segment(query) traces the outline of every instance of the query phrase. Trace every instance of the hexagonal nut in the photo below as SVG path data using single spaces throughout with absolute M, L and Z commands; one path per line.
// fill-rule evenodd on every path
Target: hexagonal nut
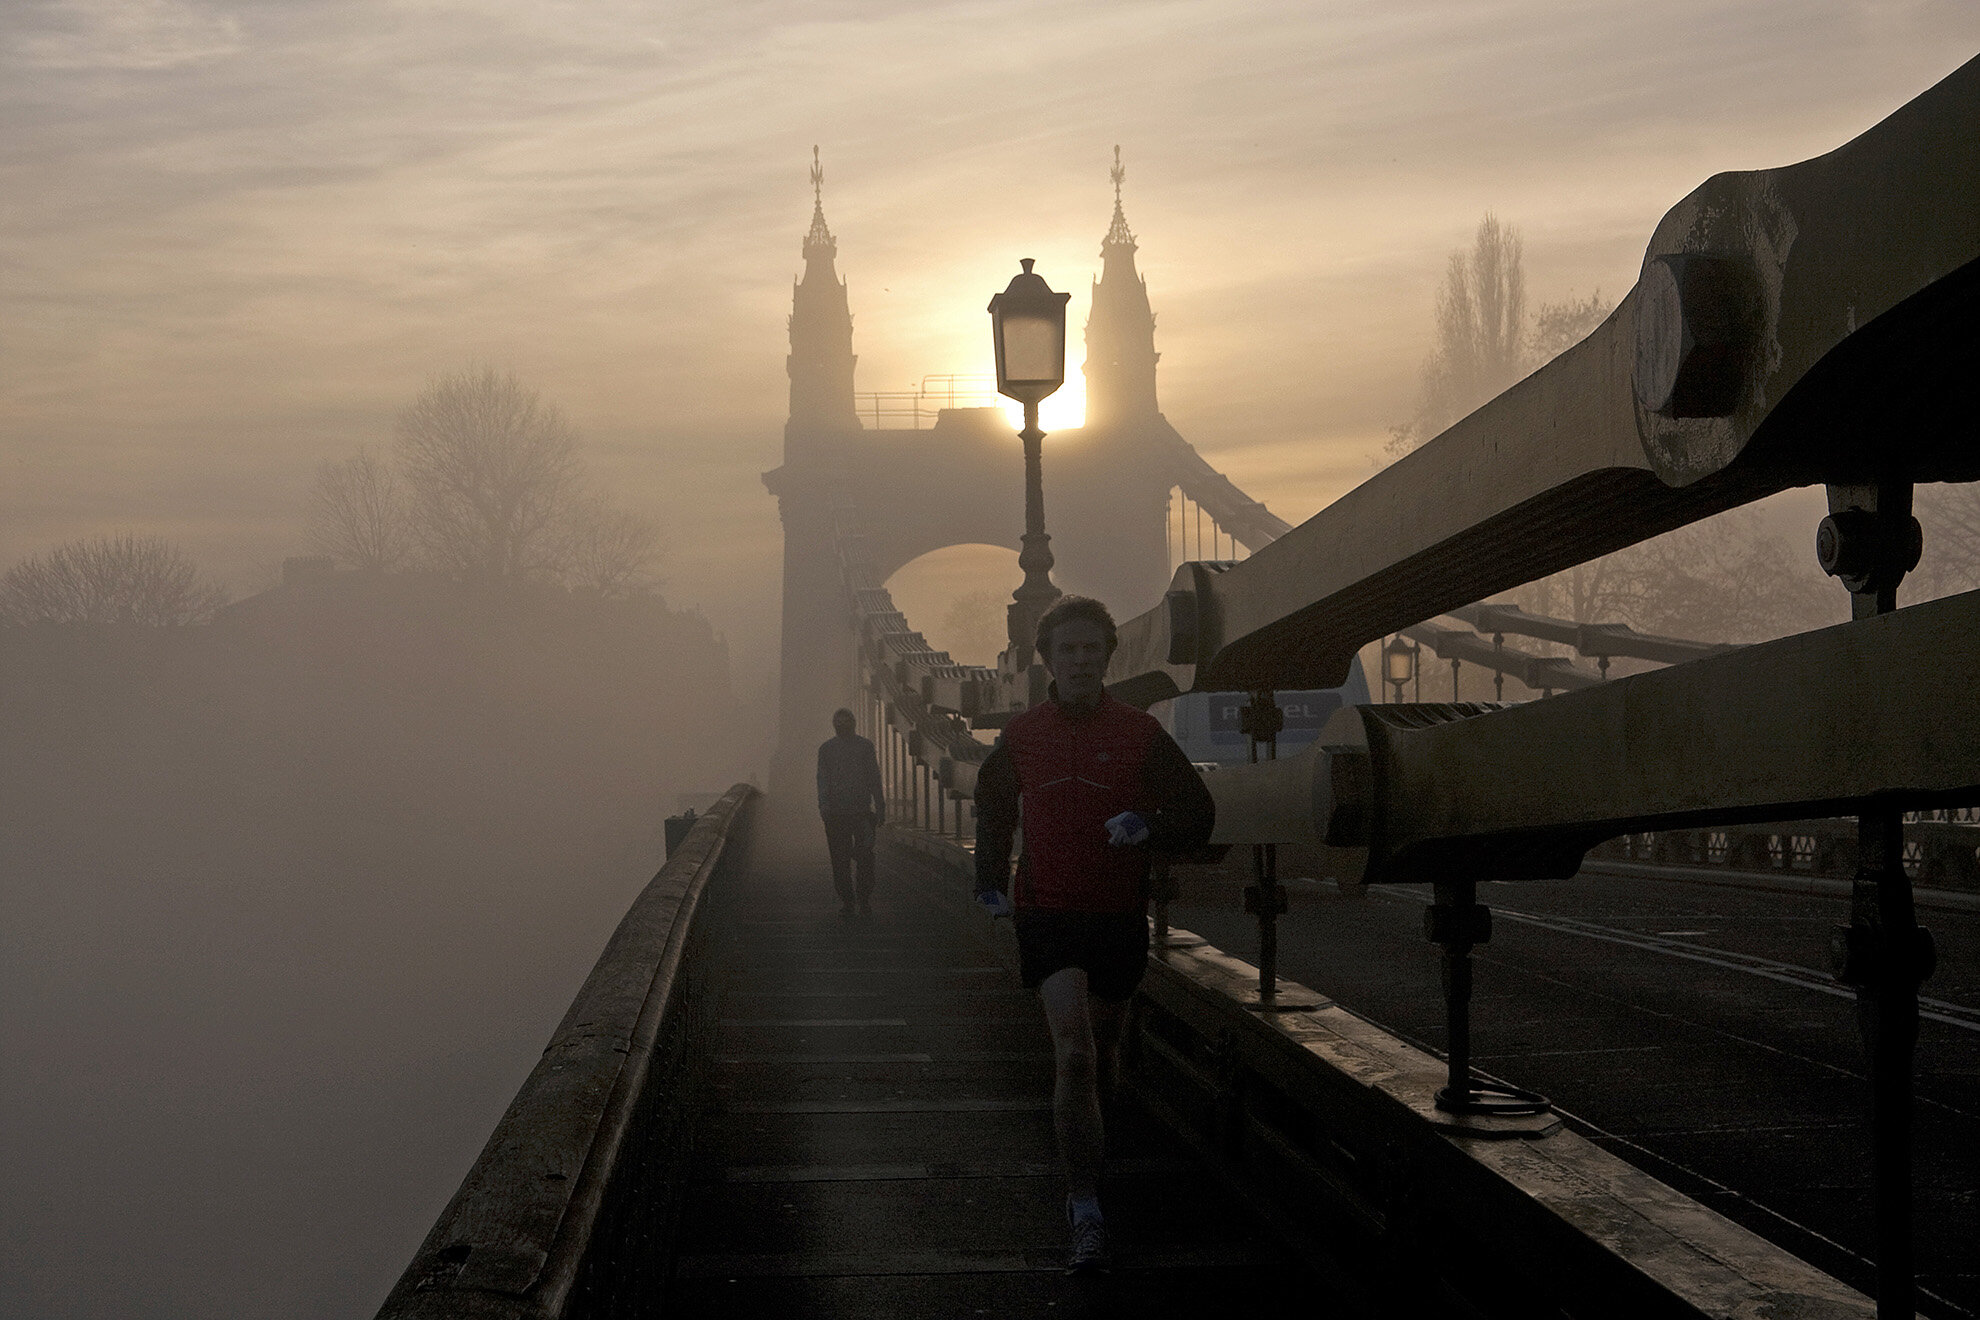
M 1322 727 L 1316 741 L 1311 811 L 1315 837 L 1325 846 L 1340 848 L 1367 847 L 1374 813 L 1374 776 L 1365 721 L 1358 708 L 1349 706 L 1335 711 Z
M 1673 418 L 1730 416 L 1743 395 L 1757 329 L 1759 304 L 1756 285 L 1746 260 L 1703 254 L 1674 254 L 1657 257 L 1646 265 L 1638 285 L 1635 312 L 1636 345 L 1633 381 L 1636 399 L 1646 411 Z

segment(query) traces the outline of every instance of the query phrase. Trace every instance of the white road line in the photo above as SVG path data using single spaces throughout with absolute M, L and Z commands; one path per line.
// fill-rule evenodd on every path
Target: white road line
M 1652 935 L 1618 929 L 1570 918 L 1542 916 L 1492 905 L 1493 917 L 1718 967 L 1849 1000 L 1857 998 L 1854 990 L 1836 983 L 1828 974 L 1809 968 L 1755 956 L 1710 949 Z M 1980 1033 L 1980 1010 L 1920 995 L 1920 1018 Z M 1432 897 L 1414 888 L 1380 885 L 1369 887 L 1374 892 L 1390 898 L 1428 904 Z

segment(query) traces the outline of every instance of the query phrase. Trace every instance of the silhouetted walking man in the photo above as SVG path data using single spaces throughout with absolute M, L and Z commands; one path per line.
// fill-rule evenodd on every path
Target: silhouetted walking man
M 852 916 L 856 905 L 860 915 L 870 915 L 875 868 L 874 832 L 885 811 L 884 791 L 873 742 L 854 733 L 855 719 L 851 711 L 843 708 L 833 713 L 834 736 L 819 746 L 817 761 L 817 786 L 819 809 L 825 828 L 836 890 L 841 902 L 841 917 Z
M 1104 1140 L 1102 1104 L 1114 1090 L 1125 1010 L 1145 970 L 1149 941 L 1146 913 L 1151 852 L 1182 853 L 1206 843 L 1214 822 L 1214 802 L 1188 758 L 1155 718 L 1106 694 L 1102 679 L 1118 638 L 1106 606 L 1090 598 L 1067 596 L 1057 601 L 1038 623 L 1036 648 L 1054 678 L 1050 700 L 1013 718 L 979 772 L 977 782 L 977 896 L 994 915 L 1014 912 L 1023 984 L 1039 991 L 1055 1051 L 1054 1124 L 1067 1186 L 1072 1237 L 1071 1270 L 1104 1268 L 1109 1261 L 1097 1190 Z M 1024 845 L 1011 895 L 1009 858 L 1021 813 Z

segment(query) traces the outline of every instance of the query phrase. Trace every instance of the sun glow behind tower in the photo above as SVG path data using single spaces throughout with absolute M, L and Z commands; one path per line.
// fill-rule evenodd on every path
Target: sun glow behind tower
M 1086 382 L 1076 369 L 1068 373 L 1065 383 L 1054 393 L 1039 403 L 1039 427 L 1046 433 L 1048 442 L 1055 432 L 1083 427 L 1086 419 Z M 999 397 L 997 401 L 1010 421 L 1013 434 L 1024 425 L 1022 404 L 1014 400 Z

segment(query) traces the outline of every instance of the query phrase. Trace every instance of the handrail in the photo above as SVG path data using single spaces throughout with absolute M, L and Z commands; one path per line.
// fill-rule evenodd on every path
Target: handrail
M 1166 443 L 1168 461 L 1173 465 L 1175 483 L 1190 500 L 1211 514 L 1215 524 L 1254 554 L 1292 529 L 1292 525 L 1249 495 L 1211 465 L 1163 418 L 1156 438 Z
M 943 410 L 999 406 L 992 375 L 950 373 L 923 376 L 918 389 L 910 391 L 876 391 L 855 393 L 855 413 L 863 419 L 870 419 L 873 429 L 922 429 L 922 418 L 929 418 L 932 423 Z M 909 418 L 909 426 L 889 428 L 882 423 L 886 418 Z
M 1581 656 L 1594 658 L 1627 657 L 1666 663 L 1680 663 L 1738 649 L 1738 643 L 1711 643 L 1644 633 L 1621 623 L 1582 623 L 1529 613 L 1517 605 L 1495 602 L 1455 608 L 1448 613 L 1482 632 L 1511 633 L 1572 646 Z
M 1577 666 L 1564 657 L 1540 656 L 1512 647 L 1496 646 L 1469 629 L 1440 629 L 1420 624 L 1399 630 L 1403 637 L 1429 647 L 1441 659 L 1452 659 L 1477 665 L 1515 678 L 1533 691 L 1572 690 L 1597 685 L 1605 681 L 1602 675 Z
M 621 1156 L 638 1138 L 635 1121 L 658 1110 L 665 1071 L 693 1067 L 693 1059 L 655 1058 L 664 1045 L 692 1044 L 696 1033 L 681 1030 L 682 1015 L 704 1011 L 706 995 L 690 992 L 687 980 L 708 970 L 689 954 L 703 919 L 709 882 L 745 841 L 758 790 L 739 783 L 700 819 L 622 919 L 550 1042 L 452 1199 L 377 1314 L 384 1320 L 532 1320 L 562 1317 L 586 1289 L 587 1271 L 596 1271 L 595 1240 L 624 1177 Z

